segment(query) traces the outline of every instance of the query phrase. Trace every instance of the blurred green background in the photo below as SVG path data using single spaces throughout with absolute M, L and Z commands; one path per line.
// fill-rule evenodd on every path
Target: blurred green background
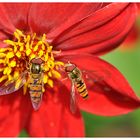
M 119 137 L 136 137 L 140 136 L 140 110 L 136 110 L 136 111 L 130 113 L 126 115 L 114 117 L 101 117 L 85 113 L 84 111 L 83 114 L 85 120 L 86 134 L 87 137 L 112 137 L 110 136 Z M 139 97 L 140 97 L 140 41 L 138 41 L 135 45 L 133 49 L 129 50 L 123 50 L 120 48 L 102 57 L 105 60 L 109 62 L 118 68 L 121 72 L 126 78 Z
M 119 137 L 127 137 L 134 136 L 132 137 L 140 136 L 140 110 L 137 110 L 133 112 L 126 115 L 114 117 L 103 117 L 97 116 L 84 112 L 82 113 L 85 121 L 86 135 L 88 137 L 112 137 L 110 136 Z M 105 60 L 109 62 L 118 68 L 123 74 L 127 79 L 139 97 L 140 95 L 140 41 L 134 46 L 135 48 L 131 50 L 127 50 L 127 49 L 122 51 L 120 48 L 102 57 Z M 20 135 L 20 137 L 25 137 L 29 135 L 23 130 Z

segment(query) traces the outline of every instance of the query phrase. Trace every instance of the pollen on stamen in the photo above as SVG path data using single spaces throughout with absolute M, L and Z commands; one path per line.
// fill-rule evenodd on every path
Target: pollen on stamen
M 55 77 L 57 79 L 61 77 L 61 75 L 58 71 L 58 67 L 64 65 L 64 63 L 59 61 L 55 61 L 54 56 L 56 54 L 60 53 L 60 51 L 54 51 L 52 46 L 47 42 L 47 39 L 46 34 L 42 34 L 44 35 L 38 37 L 36 34 L 36 33 L 31 34 L 27 34 L 17 29 L 16 30 L 13 34 L 13 39 L 9 40 L 4 40 L 4 43 L 8 44 L 6 48 L 0 48 L 0 66 L 1 64 L 0 72 L 3 74 L 0 79 L 0 82 L 2 82 L 6 80 L 10 81 L 12 78 L 13 77 L 15 78 L 19 76 L 23 71 L 27 70 L 26 63 L 28 63 L 34 58 L 41 58 L 44 62 L 44 66 L 43 68 L 44 72 L 43 83 L 49 85 L 47 86 L 53 87 L 54 82 L 53 81 Z M 21 81 L 20 80 L 16 83 L 15 87 L 18 88 L 18 85 L 19 87 Z M 25 91 L 26 91 L 27 85 L 25 85 L 24 90 Z

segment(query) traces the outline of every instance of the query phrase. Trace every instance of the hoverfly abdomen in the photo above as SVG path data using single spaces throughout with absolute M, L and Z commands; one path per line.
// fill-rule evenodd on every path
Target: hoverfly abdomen
M 30 96 L 31 96 L 31 100 L 33 104 L 39 104 L 40 102 L 41 94 L 43 93 L 39 92 L 41 93 L 37 92 L 32 92 Z
M 41 100 L 41 97 L 43 93 L 42 92 L 42 84 L 40 80 L 39 79 L 36 83 L 36 80 L 32 79 L 33 80 L 31 84 L 29 84 L 30 90 L 29 91 L 32 103 L 33 104 L 39 104 Z
M 76 82 L 76 86 L 79 93 L 84 99 L 88 97 L 88 92 L 84 81 L 83 80 L 82 78 L 79 82 Z

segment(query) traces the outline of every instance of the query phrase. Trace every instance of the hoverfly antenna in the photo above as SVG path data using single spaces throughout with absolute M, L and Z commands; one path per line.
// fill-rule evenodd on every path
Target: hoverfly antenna
M 69 66 L 76 65 L 74 64 L 69 61 L 68 61 L 66 65 L 67 66 Z

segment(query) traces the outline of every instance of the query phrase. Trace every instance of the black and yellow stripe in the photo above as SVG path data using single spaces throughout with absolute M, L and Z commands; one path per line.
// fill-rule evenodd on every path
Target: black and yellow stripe
M 82 78 L 80 81 L 76 82 L 76 86 L 79 93 L 84 99 L 88 97 L 88 92 L 85 84 Z
M 32 84 L 31 82 L 29 88 L 30 86 L 30 93 L 31 99 L 33 103 L 39 104 L 41 100 L 42 88 L 42 83 L 39 82 L 41 81 L 37 81 L 37 83 L 34 79 Z

